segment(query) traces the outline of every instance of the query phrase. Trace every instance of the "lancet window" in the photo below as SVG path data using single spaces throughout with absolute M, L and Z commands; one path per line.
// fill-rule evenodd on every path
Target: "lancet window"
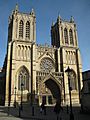
M 71 29 L 69 31 L 70 43 L 71 44 L 73 45 L 73 33 Z
M 66 28 L 64 30 L 64 35 L 65 43 L 68 44 L 68 32 Z
M 27 20 L 26 27 L 26 38 L 28 38 L 29 40 L 30 36 L 30 24 Z
M 22 38 L 23 38 L 23 27 L 24 25 L 22 19 L 19 24 L 19 37 Z
M 29 74 L 25 67 L 23 67 L 19 70 L 18 77 L 18 90 L 21 90 L 21 87 L 23 87 L 23 90 L 29 90 Z M 20 85 L 24 84 L 23 85 L 23 86 Z

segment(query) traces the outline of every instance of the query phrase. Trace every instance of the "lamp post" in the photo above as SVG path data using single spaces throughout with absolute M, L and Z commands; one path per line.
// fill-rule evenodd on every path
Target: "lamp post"
M 23 100 L 23 88 L 24 84 L 22 82 L 21 84 L 21 110 L 23 110 L 22 102 Z
M 32 112 L 32 116 L 34 116 L 34 107 L 33 102 L 34 98 L 32 97 L 34 97 L 33 88 L 33 46 L 35 43 L 36 42 L 32 42 L 31 45 L 31 100 Z
M 16 85 L 14 89 L 15 89 L 15 95 L 14 106 L 16 109 L 16 88 L 17 90 Z
M 68 68 L 64 71 L 67 73 L 68 79 L 68 83 L 69 91 L 70 103 L 70 120 L 74 120 L 74 114 L 73 116 L 72 106 L 71 93 L 72 87 L 71 89 L 70 82 L 70 75 L 72 71 L 73 70 L 69 68 L 69 65 Z

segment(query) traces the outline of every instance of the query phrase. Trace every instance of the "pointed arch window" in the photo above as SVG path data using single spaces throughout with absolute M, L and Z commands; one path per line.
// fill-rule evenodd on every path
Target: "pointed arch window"
M 29 21 L 27 21 L 26 26 L 26 38 L 28 38 L 29 40 L 30 36 L 30 25 Z
M 69 31 L 70 43 L 71 44 L 73 45 L 74 41 L 73 43 L 73 33 L 71 29 Z
M 19 37 L 22 38 L 23 38 L 23 27 L 24 25 L 22 19 L 19 24 Z
M 29 92 L 29 74 L 25 67 L 22 67 L 18 73 L 18 90 L 21 90 L 21 84 L 23 84 L 23 90 L 28 90 Z
M 77 89 L 76 82 L 76 75 L 74 71 L 72 69 L 70 76 L 70 88 L 71 86 L 72 90 L 76 90 Z
M 66 28 L 64 30 L 64 35 L 65 43 L 68 44 L 68 32 Z

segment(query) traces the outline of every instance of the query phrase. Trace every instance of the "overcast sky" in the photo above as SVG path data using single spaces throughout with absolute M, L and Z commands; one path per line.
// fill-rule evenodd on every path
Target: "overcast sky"
M 19 9 L 19 11 L 26 13 L 30 13 L 31 9 L 34 8 L 36 15 L 36 36 L 37 34 L 36 40 L 38 44 L 42 44 L 46 43 L 50 44 L 51 38 L 50 28 L 53 20 L 55 23 L 59 13 L 63 20 L 64 19 L 69 21 L 71 16 L 73 16 L 77 25 L 78 37 L 79 46 L 81 53 L 82 62 L 83 66 L 83 71 L 89 70 L 90 68 L 90 30 L 90 0 L 0 0 L 0 67 L 4 66 L 3 65 L 4 60 L 6 52 L 7 46 L 8 28 L 8 18 L 12 11 L 15 7 L 16 3 L 18 3 Z

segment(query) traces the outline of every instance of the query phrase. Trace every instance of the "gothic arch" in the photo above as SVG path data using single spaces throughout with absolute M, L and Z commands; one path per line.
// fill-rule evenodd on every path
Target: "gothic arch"
M 42 82 L 43 83 L 45 83 L 48 79 L 52 79 L 58 86 L 59 87 L 61 87 L 61 83 L 51 74 L 50 74 L 46 77 L 45 78 Z
M 73 90 L 77 90 L 77 83 L 76 79 L 77 81 L 75 70 L 74 72 L 73 68 L 70 74 L 70 86 L 72 89 Z
M 24 24 L 23 20 L 20 20 L 19 23 L 19 37 L 22 38 L 23 38 L 24 28 Z
M 26 23 L 26 38 L 30 39 L 30 22 L 28 20 Z
M 73 37 L 73 32 L 71 28 L 69 31 L 69 32 L 70 44 L 73 45 L 74 44 Z
M 23 90 L 25 90 L 29 91 L 29 73 L 28 69 L 24 66 L 21 66 L 18 70 L 16 76 L 17 74 L 17 89 L 20 90 L 21 90 L 21 85 L 23 82 Z
M 64 28 L 64 34 L 65 44 L 68 44 L 68 32 L 67 28 Z
M 37 58 L 41 61 L 41 59 L 47 58 L 51 59 L 55 64 L 55 61 L 48 51 L 47 48 L 44 53 L 39 56 L 41 57 Z
M 61 104 L 61 98 L 62 100 L 61 96 L 62 98 L 61 93 L 62 88 L 60 87 L 62 87 L 60 82 L 59 84 L 59 81 L 52 76 L 54 75 L 51 75 L 49 76 L 45 79 L 42 81 L 42 85 L 44 83 L 46 87 L 50 90 L 52 95 L 56 102 L 57 100 L 60 101 Z

